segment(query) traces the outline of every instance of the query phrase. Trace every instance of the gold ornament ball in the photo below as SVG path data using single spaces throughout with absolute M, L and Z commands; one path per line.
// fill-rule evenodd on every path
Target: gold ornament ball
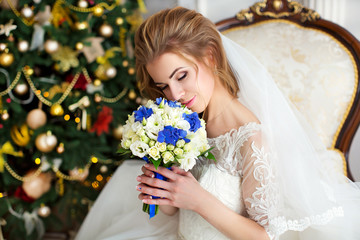
M 29 42 L 25 40 L 20 40 L 22 41 L 19 41 L 17 46 L 19 51 L 22 52 L 27 52 L 29 49 Z
M 101 25 L 99 29 L 100 36 L 101 34 L 104 37 L 111 37 L 113 33 L 113 29 L 112 26 L 106 23 L 105 23 Z
M 117 72 L 116 68 L 112 66 L 110 67 L 108 67 L 105 71 L 105 75 L 109 78 L 114 78 L 116 76 Z
M 94 101 L 98 103 L 100 103 L 102 100 L 101 96 L 97 94 L 96 94 L 94 98 Z
M 24 94 L 28 93 L 29 89 L 28 85 L 24 82 L 21 82 L 17 84 L 14 89 L 14 92 L 19 95 L 26 95 Z
M 27 6 L 25 6 L 21 11 L 21 13 L 23 17 L 28 19 L 32 17 L 34 14 L 33 10 L 29 7 Z
M 76 28 L 76 29 L 80 30 L 84 30 L 88 28 L 89 27 L 88 22 L 84 21 L 82 22 L 76 22 L 75 26 Z
M 10 116 L 8 112 L 6 111 L 8 110 L 3 110 L 3 112 L 1 116 L 1 119 L 5 121 L 9 119 Z
M 64 111 L 61 105 L 59 104 L 55 104 L 51 106 L 50 110 L 50 114 L 53 116 L 62 116 L 64 113 Z
M 117 127 L 113 129 L 113 135 L 115 139 L 121 140 L 122 139 L 123 129 L 125 128 L 121 125 L 117 126 Z
M 132 100 L 134 100 L 136 97 L 137 96 L 134 90 L 130 90 L 129 95 L 128 93 L 128 97 Z
M 48 133 L 42 133 L 38 135 L 35 140 L 35 145 L 40 152 L 46 153 L 51 152 L 55 147 L 57 143 L 57 139 L 56 136 L 53 135 Z
M 45 51 L 49 54 L 55 53 L 59 48 L 59 43 L 55 40 L 50 39 L 46 40 L 46 41 L 44 45 Z
M 100 168 L 100 172 L 102 173 L 106 173 L 108 171 L 108 167 L 106 165 L 102 165 Z
M 27 66 L 28 67 L 24 70 L 26 70 L 26 74 L 30 76 L 33 75 L 34 71 L 33 69 Z
M 4 43 L 0 43 L 0 51 L 4 51 L 6 48 L 8 46 Z
M 69 176 L 70 176 L 76 180 L 79 181 L 83 182 L 81 181 L 83 181 L 88 177 L 89 173 L 89 169 L 85 168 L 86 169 L 82 169 L 74 168 L 74 169 L 69 171 Z
M 51 211 L 49 207 L 44 205 L 40 207 L 37 212 L 39 216 L 44 217 L 48 217 L 50 215 Z
M 124 22 L 123 18 L 119 17 L 116 19 L 116 24 L 118 25 L 122 25 Z
M 77 5 L 79 6 L 77 7 L 83 8 L 87 8 L 88 6 L 88 2 L 85 0 L 80 0 Z
M 104 9 L 100 6 L 96 5 L 98 6 L 96 6 L 93 8 L 93 12 L 94 16 L 95 16 L 99 17 L 103 15 Z
M 44 111 L 40 109 L 32 109 L 28 114 L 26 120 L 27 125 L 32 129 L 34 129 L 34 130 L 45 125 L 47 120 L 47 117 Z
M 137 105 L 138 103 L 140 105 L 142 102 L 142 98 L 141 97 L 137 97 L 135 101 Z
M 38 176 L 34 177 L 35 170 L 31 170 L 23 177 L 30 178 L 30 180 L 28 181 L 23 182 L 22 187 L 26 194 L 30 197 L 34 199 L 38 199 L 39 198 L 45 193 L 49 191 L 51 187 L 51 183 L 52 177 L 50 173 L 46 173 L 42 172 Z
M 82 50 L 84 48 L 84 44 L 81 42 L 76 43 L 76 46 L 75 46 L 77 50 Z
M 135 69 L 133 68 L 129 68 L 128 71 L 129 74 L 132 75 L 135 73 Z
M 57 150 L 56 148 L 57 153 L 61 154 L 65 151 L 64 144 L 62 143 L 60 143 L 57 148 Z
M 1 54 L 0 55 L 0 65 L 5 66 L 3 67 L 7 67 L 9 66 L 13 63 L 14 59 L 14 57 L 12 53 L 9 53 L 5 52 Z
M 95 87 L 96 86 L 100 86 L 101 84 L 101 80 L 97 79 L 95 79 L 93 83 Z

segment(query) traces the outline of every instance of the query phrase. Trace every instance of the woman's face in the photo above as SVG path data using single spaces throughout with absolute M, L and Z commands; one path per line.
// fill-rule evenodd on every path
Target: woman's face
M 193 111 L 200 113 L 203 112 L 209 103 L 214 89 L 214 76 L 210 69 L 203 63 L 198 62 L 194 58 L 186 56 L 193 62 L 191 62 L 176 54 L 172 53 L 164 53 L 158 57 L 153 61 L 146 65 L 147 70 L 157 87 L 161 89 L 168 100 L 176 100 L 185 105 Z M 198 72 L 196 67 L 193 63 L 197 64 Z

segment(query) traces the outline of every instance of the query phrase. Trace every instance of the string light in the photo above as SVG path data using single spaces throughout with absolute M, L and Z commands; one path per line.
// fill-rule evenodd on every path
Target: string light
M 103 176 L 99 174 L 96 176 L 96 180 L 100 182 L 103 180 Z
M 35 161 L 35 162 L 38 166 L 41 162 L 41 159 L 40 158 L 36 158 Z

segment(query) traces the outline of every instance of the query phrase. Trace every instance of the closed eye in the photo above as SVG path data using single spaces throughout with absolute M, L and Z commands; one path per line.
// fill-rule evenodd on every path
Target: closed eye
M 186 71 L 179 79 L 178 77 L 178 81 L 180 81 L 184 79 L 185 77 L 186 79 L 187 73 Z
M 169 86 L 167 85 L 163 86 L 159 88 L 163 91 Z

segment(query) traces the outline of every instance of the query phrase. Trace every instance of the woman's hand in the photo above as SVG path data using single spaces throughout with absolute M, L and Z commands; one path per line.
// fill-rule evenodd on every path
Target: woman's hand
M 162 167 L 155 168 L 153 164 L 145 164 L 142 168 L 143 174 L 136 179 L 141 183 L 137 186 L 137 190 L 141 192 L 139 195 L 139 199 L 148 204 L 167 205 L 190 210 L 195 210 L 200 202 L 203 196 L 207 193 L 200 185 L 190 172 L 187 172 L 177 167 L 172 167 L 172 170 Z M 154 178 L 154 171 L 169 179 L 166 181 Z M 151 196 L 155 196 L 160 197 L 157 199 L 152 199 Z

